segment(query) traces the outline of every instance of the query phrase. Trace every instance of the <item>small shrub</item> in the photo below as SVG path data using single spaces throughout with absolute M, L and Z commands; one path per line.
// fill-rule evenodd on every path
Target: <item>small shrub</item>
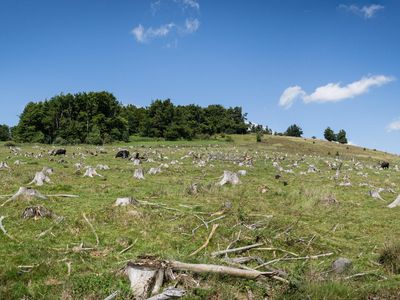
M 67 145 L 68 143 L 66 140 L 61 137 L 57 137 L 54 142 L 54 144 L 59 145 Z
M 386 269 L 395 274 L 400 274 L 400 243 L 396 243 L 396 244 L 387 245 L 381 250 L 380 255 L 378 259 L 378 262 L 383 265 Z
M 234 142 L 233 138 L 231 136 L 227 136 L 225 139 L 226 142 Z
M 262 140 L 262 133 L 261 132 L 257 132 L 256 136 L 256 140 L 257 142 L 261 142 Z
M 4 146 L 7 147 L 15 147 L 16 145 L 17 144 L 13 141 L 8 141 L 4 143 Z

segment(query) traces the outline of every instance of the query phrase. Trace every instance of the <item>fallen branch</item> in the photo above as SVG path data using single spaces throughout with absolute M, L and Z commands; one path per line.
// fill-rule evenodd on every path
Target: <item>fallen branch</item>
M 146 300 L 163 300 L 174 299 L 183 297 L 186 293 L 186 291 L 182 289 L 171 287 L 167 288 L 162 292 L 163 293 L 151 297 Z
M 93 226 L 88 219 L 85 214 L 84 212 L 83 214 L 82 214 L 85 220 L 89 225 L 92 231 L 96 238 L 96 245 L 95 247 L 97 248 L 99 244 L 99 238 Z
M 119 292 L 120 291 L 116 291 L 114 292 L 105 298 L 104 300 L 112 300 L 116 298 Z
M 215 257 L 230 253 L 241 252 L 251 249 L 259 247 L 263 245 L 263 243 L 258 243 L 256 244 L 250 245 L 242 247 L 237 248 L 229 249 L 218 251 L 211 253 L 211 256 Z
M 260 250 L 269 251 L 278 251 L 290 254 L 294 256 L 298 257 L 299 255 L 293 252 L 288 251 L 280 248 L 257 248 L 253 250 L 258 250 L 262 251 Z
M 64 220 L 64 218 L 63 217 L 59 217 L 56 222 L 56 224 L 55 224 L 48 229 L 42 232 L 35 237 L 38 239 L 44 236 L 50 232 Z
M 254 269 L 258 269 L 265 266 L 281 261 L 287 261 L 300 260 L 317 259 L 321 257 L 324 257 L 329 256 L 334 254 L 331 252 L 329 253 L 328 253 L 316 255 L 301 257 L 297 257 L 281 258 L 275 259 L 262 264 L 254 268 Z
M 354 274 L 346 277 L 343 279 L 348 280 L 354 278 L 370 275 L 373 275 L 381 278 L 385 280 L 387 280 L 387 277 L 374 273 L 380 270 L 374 270 L 372 271 L 366 272 Z
M 119 256 L 120 255 L 124 253 L 130 249 L 134 246 L 137 240 L 137 238 L 133 243 L 124 249 L 119 252 Z
M 199 252 L 205 248 L 206 248 L 215 232 L 219 225 L 220 224 L 214 224 L 210 233 L 210 234 L 204 244 L 199 248 L 188 256 L 193 256 L 197 254 Z
M 79 195 L 62 194 L 61 194 L 56 194 L 52 195 L 45 195 L 48 197 L 58 197 L 73 198 L 79 198 Z
M 5 218 L 5 216 L 1 216 L 0 219 L 0 228 L 1 230 L 4 234 L 5 235 L 12 240 L 19 242 L 18 241 L 17 239 L 16 239 L 7 232 L 2 222 Z
M 133 262 L 128 262 L 125 271 L 126 274 L 129 278 L 131 288 L 135 297 L 139 299 L 145 299 L 150 296 L 148 294 L 156 295 L 163 284 L 164 278 L 168 278 L 168 274 L 173 270 L 178 271 L 188 271 L 198 273 L 210 273 L 227 275 L 250 279 L 255 279 L 261 276 L 268 276 L 272 278 L 278 274 L 275 272 L 262 272 L 255 270 L 249 270 L 237 268 L 218 265 L 200 264 L 192 264 L 175 261 L 164 261 L 149 257 L 145 257 Z
M 211 273 L 228 275 L 238 277 L 250 279 L 255 279 L 261 276 L 268 276 L 273 277 L 277 272 L 261 272 L 257 270 L 248 270 L 218 265 L 204 264 L 193 264 L 185 263 L 177 261 L 169 261 L 169 265 L 173 270 L 182 271 L 189 271 L 197 273 Z
M 209 221 L 205 221 L 202 219 L 201 219 L 203 223 L 196 227 L 192 230 L 192 234 L 194 234 L 197 230 L 203 226 L 205 226 L 208 230 L 208 224 L 209 224 L 224 218 L 227 216 L 224 215 L 213 219 Z

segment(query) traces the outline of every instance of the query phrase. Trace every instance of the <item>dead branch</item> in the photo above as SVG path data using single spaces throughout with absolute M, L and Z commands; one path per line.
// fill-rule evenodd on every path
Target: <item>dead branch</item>
M 118 254 L 120 255 L 131 249 L 135 244 L 137 242 L 137 238 L 133 243 L 124 249 L 119 252 Z
M 193 256 L 197 254 L 199 252 L 205 248 L 206 248 L 215 232 L 219 225 L 220 224 L 214 224 L 210 233 L 210 234 L 204 244 L 199 248 L 195 251 L 190 254 L 189 256 Z
M 48 197 L 57 197 L 72 198 L 79 198 L 79 195 L 63 194 L 55 194 L 51 195 L 45 195 Z
M 261 276 L 268 276 L 272 277 L 277 273 L 273 272 L 262 272 L 255 270 L 246 270 L 242 269 L 218 265 L 204 264 L 193 264 L 185 263 L 177 261 L 169 261 L 169 265 L 173 270 L 182 271 L 189 271 L 197 273 L 208 273 L 223 274 L 238 277 L 250 279 L 255 279 Z
M 289 261 L 300 260 L 317 259 L 321 257 L 325 257 L 328 256 L 333 255 L 333 251 L 329 253 L 321 254 L 302 257 L 297 257 L 281 258 L 275 259 L 264 263 L 254 268 L 257 269 L 280 261 Z
M 162 293 L 151 297 L 146 300 L 163 300 L 174 299 L 183 297 L 186 293 L 186 291 L 185 290 L 173 287 L 167 287 Z
M 197 230 L 203 226 L 205 226 L 208 230 L 208 224 L 209 224 L 224 218 L 227 216 L 224 215 L 213 219 L 209 221 L 205 221 L 202 219 L 200 220 L 204 223 L 196 227 L 192 230 L 192 234 L 194 234 Z
M 1 230 L 4 234 L 6 236 L 12 240 L 15 241 L 19 242 L 18 241 L 17 239 L 16 239 L 7 232 L 3 224 L 3 220 L 5 219 L 5 216 L 1 216 L 0 219 L 0 228 Z
M 369 275 L 373 275 L 381 278 L 385 280 L 387 280 L 387 277 L 381 275 L 374 272 L 380 271 L 378 270 L 374 270 L 372 271 L 366 272 L 354 274 L 346 277 L 343 279 L 348 280 L 354 278 L 356 278 Z
M 280 248 L 258 248 L 253 250 L 258 250 L 263 251 L 261 250 L 268 251 L 278 251 L 290 254 L 294 256 L 298 257 L 299 255 L 293 252 L 288 251 Z
M 263 245 L 263 243 L 258 243 L 256 244 L 250 245 L 237 248 L 229 249 L 218 251 L 211 253 L 211 256 L 215 257 L 230 253 L 241 252 L 251 249 L 259 247 Z
M 64 217 L 59 217 L 56 222 L 56 224 L 52 226 L 48 229 L 42 232 L 35 237 L 38 239 L 44 236 L 50 232 L 64 220 Z
M 96 238 L 96 245 L 95 247 L 97 248 L 99 244 L 99 238 L 93 226 L 88 219 L 85 214 L 84 212 L 83 214 L 82 214 L 86 222 L 87 222 Z
M 112 300 L 116 298 L 119 292 L 118 290 L 114 292 L 105 298 L 104 300 Z

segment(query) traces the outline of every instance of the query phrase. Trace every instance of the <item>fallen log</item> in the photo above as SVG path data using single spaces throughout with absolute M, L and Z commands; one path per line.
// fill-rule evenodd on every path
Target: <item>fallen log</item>
M 187 271 L 197 273 L 208 273 L 219 274 L 254 280 L 259 277 L 264 276 L 277 279 L 277 272 L 263 272 L 256 270 L 231 267 L 218 265 L 206 264 L 194 264 L 175 261 L 165 261 L 152 258 L 141 258 L 134 262 L 128 262 L 126 267 L 125 272 L 129 278 L 131 288 L 136 299 L 147 299 L 149 294 L 156 295 L 161 287 L 167 274 L 170 270 L 181 271 Z

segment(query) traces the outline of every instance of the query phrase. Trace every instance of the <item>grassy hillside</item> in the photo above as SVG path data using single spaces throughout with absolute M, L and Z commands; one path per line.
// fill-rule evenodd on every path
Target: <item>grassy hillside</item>
M 88 146 L 67 146 L 67 157 L 56 157 L 46 154 L 54 147 L 41 145 L 19 145 L 20 149 L 14 152 L 0 144 L 0 162 L 7 162 L 9 169 L 0 170 L 0 199 L 2 203 L 31 181 L 36 173 L 46 166 L 55 169 L 50 176 L 51 182 L 35 188 L 44 195 L 75 194 L 80 198 L 49 197 L 44 200 L 14 200 L 0 208 L 0 216 L 5 216 L 2 222 L 9 236 L 0 232 L 0 299 L 103 299 L 114 291 L 119 290 L 118 300 L 132 297 L 128 279 L 120 270 L 128 261 L 144 255 L 186 262 L 230 265 L 236 257 L 256 257 L 241 266 L 254 269 L 264 262 L 271 262 L 258 270 L 267 271 L 267 267 L 279 270 L 286 282 L 269 279 L 248 280 L 226 276 L 187 273 L 177 278 L 177 285 L 187 289 L 186 299 L 336 299 L 398 299 L 400 294 L 399 281 L 400 250 L 392 247 L 398 241 L 400 225 L 400 208 L 386 208 L 399 194 L 400 174 L 394 167 L 400 160 L 398 156 L 372 150 L 309 139 L 267 136 L 258 144 L 254 135 L 232 136 L 234 142 L 221 138 L 217 140 L 185 142 L 165 142 L 136 138 L 132 143 L 100 147 Z M 21 215 L 27 206 L 42 205 L 64 219 L 60 222 L 50 218 L 24 219 Z M 136 151 L 150 160 L 136 167 L 131 161 L 113 158 L 119 147 L 125 147 L 132 153 Z M 240 177 L 240 185 L 216 186 L 224 170 L 234 171 L 246 170 L 248 174 Z M 213 251 L 250 245 L 256 243 L 264 243 L 260 248 L 217 258 L 210 256 Z M 102 177 L 82 177 L 86 169 L 76 170 L 76 162 L 86 166 L 108 165 L 110 170 L 96 170 Z M 332 261 L 344 256 L 352 261 L 352 268 L 341 274 L 332 271 Z M 117 198 L 130 196 L 151 203 L 124 207 L 112 206 Z M 206 242 L 213 224 L 219 224 L 207 247 L 196 255 L 188 256 Z M 383 187 L 382 200 L 372 198 L 368 191 Z M 133 179 L 133 171 L 143 167 L 145 180 Z M 382 251 L 392 246 L 389 260 L 379 261 Z M 391 162 L 390 170 L 377 169 L 378 163 L 383 160 Z M 150 175 L 147 170 L 165 163 L 160 174 Z M 198 183 L 199 191 L 195 196 L 188 192 L 188 186 Z M 253 159 L 253 167 L 238 165 L 246 157 Z M 338 180 L 333 166 L 342 165 Z M 303 258 L 328 253 L 332 255 L 312 259 Z M 351 186 L 341 186 L 342 182 L 350 182 Z M 98 237 L 98 246 L 90 223 Z M 200 225 L 211 220 L 207 227 Z M 314 165 L 316 172 L 309 172 Z

